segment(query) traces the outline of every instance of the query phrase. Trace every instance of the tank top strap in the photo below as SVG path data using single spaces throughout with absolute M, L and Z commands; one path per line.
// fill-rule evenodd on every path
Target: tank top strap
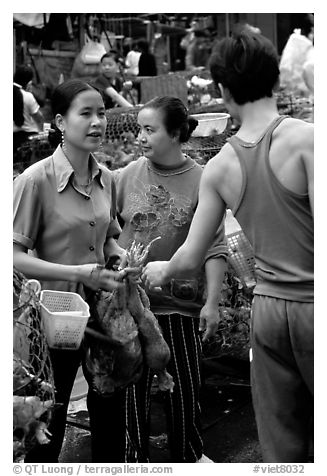
M 280 115 L 272 121 L 270 125 L 268 126 L 266 130 L 263 134 L 263 138 L 265 136 L 270 136 L 277 127 L 284 119 L 288 117 L 287 115 Z
M 236 145 L 236 144 L 245 148 L 251 148 L 255 147 L 266 137 L 270 137 L 275 129 L 285 118 L 290 117 L 286 115 L 280 115 L 275 118 L 268 126 L 259 137 L 257 140 L 250 142 L 245 141 L 236 135 L 232 136 L 226 140 L 231 143 Z

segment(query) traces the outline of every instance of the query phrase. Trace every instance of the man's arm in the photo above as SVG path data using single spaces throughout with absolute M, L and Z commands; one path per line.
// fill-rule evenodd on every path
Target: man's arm
M 212 243 L 216 232 L 220 224 L 224 217 L 225 209 L 225 204 L 217 190 L 217 173 L 215 170 L 216 164 L 208 162 L 201 177 L 198 206 L 194 215 L 188 235 L 184 243 L 176 252 L 173 256 L 170 261 L 162 262 L 151 262 L 147 264 L 142 275 L 147 286 L 154 287 L 167 283 L 173 278 L 185 277 L 191 273 L 195 273 L 204 262 L 206 253 L 209 247 Z
M 220 319 L 219 308 L 218 306 L 221 299 L 221 292 L 225 274 L 227 267 L 227 263 L 225 257 L 208 259 L 205 264 L 205 268 L 207 291 L 207 296 L 206 301 L 200 313 L 200 321 L 199 330 L 205 330 L 203 337 L 203 341 L 214 335 L 217 330 Z
M 314 216 L 314 128 L 310 127 L 307 131 L 304 138 L 303 145 L 302 154 L 302 158 L 307 178 L 307 182 L 309 199 L 311 208 L 312 216 Z

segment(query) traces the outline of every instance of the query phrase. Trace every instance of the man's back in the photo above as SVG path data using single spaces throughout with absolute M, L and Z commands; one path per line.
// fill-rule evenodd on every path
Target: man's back
M 313 160 L 312 133 L 312 125 L 296 120 L 275 115 L 274 119 L 255 139 L 248 130 L 239 132 L 213 161 L 210 165 L 216 176 L 218 193 L 233 212 L 254 247 L 257 264 L 258 284 L 256 292 L 283 298 L 308 301 L 313 300 L 313 222 L 308 184 L 313 177 L 309 178 L 309 162 Z
M 307 170 L 308 166 L 308 162 L 313 162 L 313 125 L 300 120 L 290 118 L 286 118 L 273 132 L 269 154 L 269 163 L 277 179 L 288 189 L 296 193 L 302 194 L 309 193 L 312 210 L 313 215 L 313 193 L 310 193 L 310 185 L 313 185 L 313 177 L 308 177 Z M 219 192 L 226 204 L 228 208 L 233 209 L 238 199 L 242 186 L 242 178 L 241 167 L 237 155 L 231 145 L 228 142 L 221 151 L 219 155 L 209 161 L 211 172 L 216 174 L 218 182 Z M 242 128 L 236 135 L 245 142 L 255 142 L 261 135 L 259 132 L 255 137 L 251 137 L 247 134 L 242 134 Z M 261 128 L 261 134 L 268 127 L 264 124 Z
M 254 291 L 251 313 L 251 376 L 252 398 L 264 462 L 283 463 L 307 462 L 313 411 L 314 318 L 313 285 L 313 126 L 297 120 L 279 116 L 273 92 L 278 84 L 279 72 L 277 51 L 270 40 L 248 29 L 242 29 L 218 42 L 209 67 L 215 84 L 219 88 L 228 112 L 240 122 L 241 126 L 238 132 L 204 168 L 200 185 L 198 206 L 185 242 L 168 262 L 149 262 L 142 275 L 148 286 L 159 286 L 171 279 L 195 270 L 201 263 L 218 225 L 223 218 L 226 206 L 232 210 L 252 244 L 256 256 L 258 283 Z

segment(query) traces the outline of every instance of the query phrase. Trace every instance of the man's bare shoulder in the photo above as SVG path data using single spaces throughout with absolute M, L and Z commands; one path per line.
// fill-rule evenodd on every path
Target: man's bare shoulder
M 214 175 L 215 179 L 221 177 L 226 176 L 226 173 L 233 169 L 234 165 L 238 165 L 238 161 L 237 156 L 232 146 L 227 142 L 215 156 L 209 160 L 205 167 L 207 175 Z
M 281 135 L 284 139 L 284 140 L 294 144 L 307 144 L 312 142 L 314 138 L 314 124 L 295 118 L 287 118 L 281 123 L 279 131 L 277 130 Z

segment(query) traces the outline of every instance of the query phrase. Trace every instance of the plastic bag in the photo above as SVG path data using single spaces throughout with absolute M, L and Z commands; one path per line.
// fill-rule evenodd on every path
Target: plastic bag
M 300 33 L 300 30 L 295 30 L 290 36 L 282 53 L 279 67 L 280 69 L 280 86 L 296 94 L 308 94 L 308 89 L 303 78 L 304 66 L 313 47 L 312 42 L 306 37 Z
M 96 64 L 100 63 L 101 58 L 106 52 L 106 50 L 103 44 L 92 40 L 89 40 L 83 47 L 79 55 L 79 56 L 81 60 L 84 64 Z

